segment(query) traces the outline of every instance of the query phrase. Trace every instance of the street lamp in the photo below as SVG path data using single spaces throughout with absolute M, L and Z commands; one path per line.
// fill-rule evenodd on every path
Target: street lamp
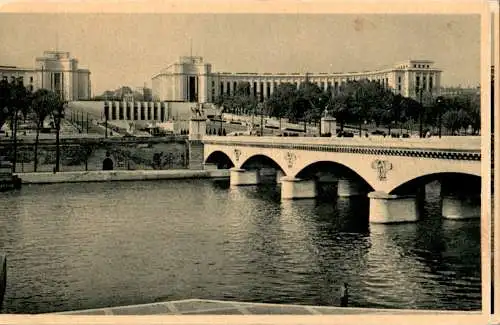
M 109 137 L 108 136 L 108 123 L 109 109 L 109 105 L 107 101 L 106 101 L 104 105 L 104 115 L 105 121 L 105 138 Z
M 437 102 L 438 116 L 438 132 L 439 138 L 441 138 L 442 130 L 442 102 L 443 102 L 441 97 L 438 97 L 436 101 Z
M 422 138 L 423 136 L 423 105 L 422 101 L 423 87 L 421 87 L 417 85 L 416 89 L 416 93 L 419 94 L 419 101 L 420 105 L 419 114 L 419 137 Z
M 258 105 L 257 105 L 259 109 L 261 117 L 260 127 L 261 129 L 260 135 L 262 136 L 264 135 L 263 132 L 264 127 L 263 123 L 264 125 L 263 118 L 263 105 L 262 103 L 258 103 Z
M 222 136 L 223 119 L 223 116 L 224 106 L 221 105 L 219 112 L 220 126 L 220 130 Z
M 55 111 L 53 113 L 54 121 L 56 129 L 56 164 L 54 170 L 54 172 L 59 172 L 60 158 L 60 126 L 61 120 L 64 116 L 64 111 L 67 106 L 67 102 L 57 103 L 57 107 L 55 107 Z

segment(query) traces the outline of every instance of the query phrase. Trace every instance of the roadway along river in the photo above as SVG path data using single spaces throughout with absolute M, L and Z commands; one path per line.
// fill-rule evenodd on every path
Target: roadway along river
M 394 225 L 368 225 L 368 199 L 335 199 L 328 202 L 310 201 L 280 202 L 279 192 L 275 186 L 230 189 L 228 184 L 204 180 L 38 185 L 26 186 L 18 192 L 2 193 L 0 197 L 0 250 L 8 254 L 8 283 L 3 312 L 12 313 L 41 313 L 194 298 L 339 306 L 338 290 L 343 281 L 350 284 L 350 305 L 362 307 L 478 310 L 481 304 L 480 255 L 480 238 L 479 221 L 450 221 L 439 218 L 439 202 L 429 189 L 425 216 L 419 223 Z

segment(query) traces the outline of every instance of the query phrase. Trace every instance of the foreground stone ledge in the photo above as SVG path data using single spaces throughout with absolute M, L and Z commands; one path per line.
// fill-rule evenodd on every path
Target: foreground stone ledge
M 26 173 L 16 173 L 16 175 L 21 178 L 23 184 L 41 184 L 62 183 L 85 182 L 123 181 L 159 180 L 170 179 L 210 178 L 227 178 L 230 173 L 226 170 L 137 170 L 133 171 L 83 171 L 61 172 L 56 173 L 48 172 Z
M 146 304 L 123 306 L 118 306 L 94 309 L 68 311 L 50 314 L 69 315 L 178 315 L 278 315 L 350 315 L 373 314 L 380 314 L 388 316 L 392 314 L 397 315 L 412 315 L 441 317 L 446 316 L 457 316 L 473 318 L 479 317 L 483 317 L 480 311 L 465 312 L 459 311 L 423 310 L 386 309 L 368 308 L 323 306 L 279 304 L 213 300 L 197 299 L 184 299 L 186 300 L 168 301 L 163 301 Z M 470 319 L 468 323 L 474 323 L 474 319 Z M 239 318 L 237 323 L 241 323 L 242 318 Z

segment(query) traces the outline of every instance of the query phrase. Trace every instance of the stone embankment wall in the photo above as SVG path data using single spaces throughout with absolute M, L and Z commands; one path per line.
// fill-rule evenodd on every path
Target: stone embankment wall
M 130 171 L 126 170 L 108 171 L 81 171 L 53 173 L 49 172 L 25 173 L 20 173 L 16 175 L 21 178 L 23 184 L 40 184 L 63 183 L 94 182 L 117 181 L 138 181 L 157 180 L 180 179 L 198 179 L 209 178 L 216 179 L 220 178 L 224 179 L 229 177 L 229 170 L 186 170 L 138 170 Z
M 60 147 L 61 158 L 60 163 L 60 171 L 95 171 L 102 170 L 102 164 L 108 152 L 113 161 L 115 170 L 155 170 L 184 169 L 188 167 L 189 155 L 188 145 L 185 139 L 169 139 L 164 142 L 157 141 L 143 142 L 139 141 L 135 142 L 85 141 L 78 143 L 63 143 Z M 51 172 L 55 166 L 56 154 L 56 148 L 54 144 L 43 143 L 38 145 L 38 165 L 37 172 Z M 34 172 L 34 144 L 18 144 L 16 172 Z M 13 161 L 13 149 L 11 144 L 2 144 L 0 148 L 1 154 Z

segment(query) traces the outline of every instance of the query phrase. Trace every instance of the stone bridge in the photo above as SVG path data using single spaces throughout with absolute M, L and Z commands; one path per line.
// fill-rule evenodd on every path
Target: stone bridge
M 320 184 L 335 183 L 338 196 L 368 195 L 370 202 L 370 222 L 384 223 L 414 221 L 418 220 L 421 195 L 427 183 L 437 180 L 441 183 L 442 211 L 443 216 L 449 218 L 467 218 L 480 217 L 481 170 L 481 148 L 480 137 L 407 138 L 399 139 L 378 137 L 362 138 L 327 138 L 253 137 L 249 136 L 225 137 L 203 136 L 199 139 L 203 145 L 203 159 L 205 167 L 230 168 L 230 183 L 235 186 L 259 184 L 271 175 L 280 186 L 282 199 L 315 198 L 320 190 Z

